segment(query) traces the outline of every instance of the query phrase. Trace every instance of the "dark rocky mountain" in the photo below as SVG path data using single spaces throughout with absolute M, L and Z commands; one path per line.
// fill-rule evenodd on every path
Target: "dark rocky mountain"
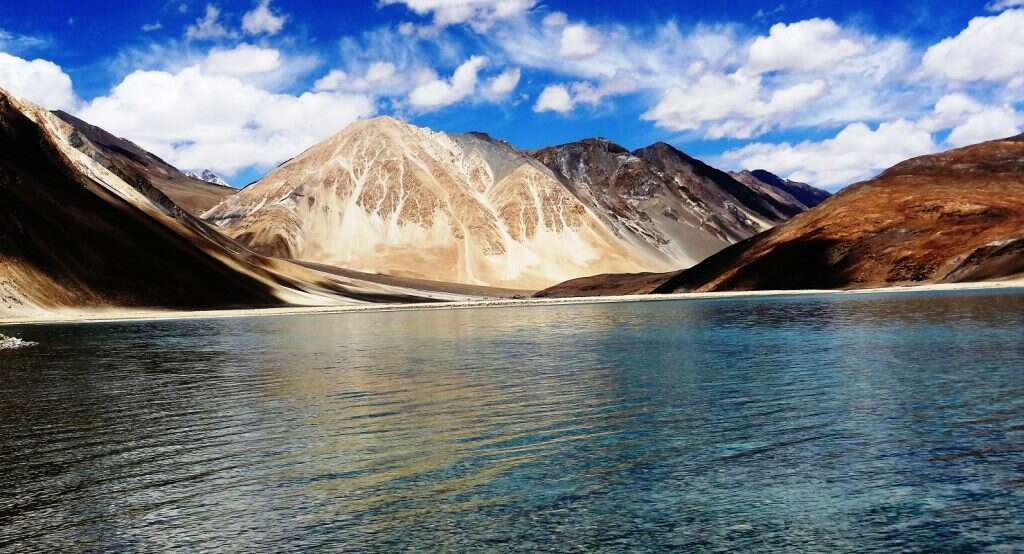
M 86 153 L 96 161 L 128 182 L 147 181 L 179 206 L 193 215 L 198 216 L 226 198 L 238 192 L 234 188 L 185 174 L 155 155 L 141 148 L 132 142 L 121 138 L 62 111 L 55 111 L 55 115 L 73 127 L 78 132 L 78 137 L 88 139 L 83 142 L 73 135 L 72 139 L 82 145 L 89 144 Z
M 767 186 L 793 199 L 806 209 L 812 208 L 823 202 L 829 198 L 830 193 L 807 184 L 782 178 L 766 170 L 759 169 L 750 171 L 743 171 L 730 174 L 736 179 L 753 187 L 760 185 Z
M 769 228 L 804 209 L 796 205 L 786 205 L 735 180 L 730 176 L 686 155 L 667 144 L 659 143 L 633 152 L 599 137 L 530 152 L 533 156 L 561 177 L 566 187 L 589 208 L 601 216 L 616 233 L 660 252 L 665 258 L 679 267 L 689 266 L 726 246 Z

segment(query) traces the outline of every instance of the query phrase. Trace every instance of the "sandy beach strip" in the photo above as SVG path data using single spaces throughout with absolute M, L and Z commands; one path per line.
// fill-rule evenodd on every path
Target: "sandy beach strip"
M 1015 280 L 948 284 L 938 284 L 845 290 L 785 290 L 685 293 L 653 295 L 607 296 L 556 298 L 493 299 L 411 304 L 364 304 L 321 306 L 292 306 L 269 308 L 187 311 L 115 308 L 90 310 L 64 310 L 20 316 L 0 315 L 0 325 L 54 324 L 205 319 L 381 312 L 552 306 L 636 302 L 653 302 L 754 297 L 775 297 L 817 295 L 856 295 L 886 293 L 914 293 L 942 291 L 962 291 L 1008 289 L 1021 289 L 1024 293 L 1024 278 Z

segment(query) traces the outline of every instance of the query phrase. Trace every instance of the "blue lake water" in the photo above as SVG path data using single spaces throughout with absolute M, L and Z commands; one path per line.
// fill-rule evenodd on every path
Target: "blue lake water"
M 1024 551 L 1024 292 L 994 292 L 844 295 L 104 324 L 0 327 L 0 333 L 39 344 L 0 351 L 0 551 L 429 551 L 824 551 Z

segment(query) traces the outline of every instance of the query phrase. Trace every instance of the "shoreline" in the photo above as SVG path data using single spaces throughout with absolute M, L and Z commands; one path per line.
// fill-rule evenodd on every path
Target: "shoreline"
M 766 297 L 821 295 L 855 295 L 864 294 L 1019 289 L 1024 290 L 1024 278 L 1005 281 L 920 285 L 844 290 L 817 289 L 681 293 L 654 295 L 603 296 L 556 298 L 490 299 L 414 304 L 367 304 L 324 306 L 294 306 L 267 308 L 204 310 L 195 311 L 117 308 L 94 310 L 63 310 L 45 314 L 10 317 L 0 315 L 0 326 L 161 321 L 334 314 L 353 313 L 443 310 L 623 303 Z

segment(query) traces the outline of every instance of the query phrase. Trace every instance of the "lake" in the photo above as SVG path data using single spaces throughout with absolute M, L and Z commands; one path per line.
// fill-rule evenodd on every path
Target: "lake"
M 807 296 L 172 321 L 0 327 L 0 334 L 37 344 L 0 351 L 0 552 L 57 551 L 515 551 L 739 551 L 1024 551 L 1024 290 Z

